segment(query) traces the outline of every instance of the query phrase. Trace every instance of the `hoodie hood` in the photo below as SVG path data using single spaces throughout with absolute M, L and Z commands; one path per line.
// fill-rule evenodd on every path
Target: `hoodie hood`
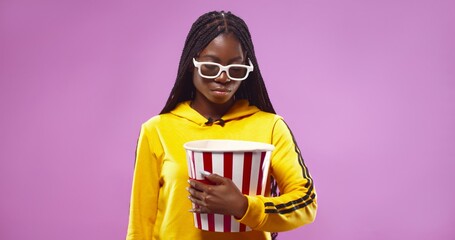
M 190 105 L 190 101 L 186 101 L 178 104 L 176 108 L 170 112 L 170 113 L 179 117 L 184 118 L 190 121 L 202 126 L 206 125 L 217 124 L 224 125 L 224 123 L 235 119 L 239 119 L 253 114 L 260 111 L 256 106 L 250 105 L 247 100 L 237 100 L 234 104 L 225 115 L 220 118 L 222 119 L 207 119 L 196 111 Z

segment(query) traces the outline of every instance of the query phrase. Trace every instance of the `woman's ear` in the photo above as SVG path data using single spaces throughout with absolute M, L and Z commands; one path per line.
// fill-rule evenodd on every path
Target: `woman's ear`
M 186 72 L 189 73 L 193 73 L 194 71 L 194 67 L 195 69 L 192 58 L 190 62 L 190 63 L 187 67 L 187 68 Z
M 193 58 L 192 59 L 191 57 L 191 61 L 188 67 L 188 72 L 193 73 L 195 68 L 193 62 Z M 199 54 L 199 53 L 195 56 L 197 57 L 193 57 L 195 58 L 198 58 Z

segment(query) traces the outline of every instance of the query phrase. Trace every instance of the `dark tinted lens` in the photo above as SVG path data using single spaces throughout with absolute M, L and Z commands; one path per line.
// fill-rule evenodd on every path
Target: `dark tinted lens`
M 220 69 L 219 66 L 212 64 L 202 64 L 200 68 L 203 75 L 208 76 L 216 76 L 218 73 Z
M 229 75 L 234 78 L 244 78 L 247 72 L 247 68 L 245 67 L 230 67 L 229 70 Z

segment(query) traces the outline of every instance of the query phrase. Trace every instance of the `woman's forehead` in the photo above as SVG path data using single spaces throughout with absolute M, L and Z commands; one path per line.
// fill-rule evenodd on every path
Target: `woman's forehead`
M 220 34 L 209 43 L 200 53 L 200 57 L 205 56 L 215 58 L 239 58 L 237 57 L 243 58 L 243 50 L 240 42 L 234 34 Z

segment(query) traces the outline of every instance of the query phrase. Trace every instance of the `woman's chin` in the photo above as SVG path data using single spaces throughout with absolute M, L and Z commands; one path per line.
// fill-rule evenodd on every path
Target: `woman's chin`
M 223 104 L 227 103 L 232 99 L 232 95 L 228 93 L 215 93 L 209 98 L 207 99 L 213 103 L 218 104 Z

